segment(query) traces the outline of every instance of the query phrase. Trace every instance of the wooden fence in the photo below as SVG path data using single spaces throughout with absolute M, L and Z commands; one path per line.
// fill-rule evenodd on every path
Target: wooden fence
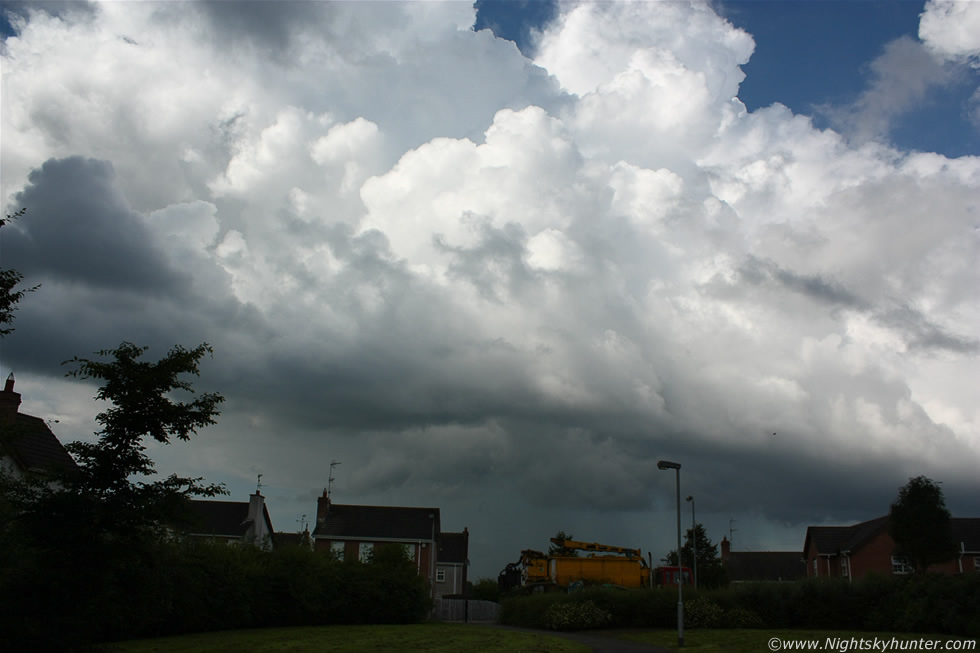
M 492 601 L 480 600 L 452 599 L 437 598 L 434 603 L 433 618 L 440 621 L 475 622 L 489 622 L 493 623 L 498 620 L 500 605 Z

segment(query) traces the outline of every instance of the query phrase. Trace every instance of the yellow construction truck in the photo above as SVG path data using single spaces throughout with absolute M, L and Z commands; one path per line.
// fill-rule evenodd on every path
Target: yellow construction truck
M 677 578 L 670 571 L 679 571 L 686 584 L 691 574 L 686 567 L 682 569 L 662 567 L 652 570 L 643 557 L 641 550 L 600 544 L 550 538 L 552 542 L 561 548 L 586 552 L 586 556 L 550 555 L 534 550 L 523 550 L 519 561 L 510 564 L 498 575 L 498 583 L 503 591 L 508 591 L 521 587 L 536 591 L 575 588 L 586 584 L 595 585 L 608 585 L 626 588 L 651 587 L 651 578 L 655 584 L 669 578 Z

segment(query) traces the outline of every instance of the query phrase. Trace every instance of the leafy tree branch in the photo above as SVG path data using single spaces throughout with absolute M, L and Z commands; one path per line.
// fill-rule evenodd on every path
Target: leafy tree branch
M 14 269 L 6 269 L 0 268 L 0 339 L 14 331 L 13 327 L 5 326 L 13 322 L 13 314 L 22 298 L 28 293 L 37 290 L 40 285 L 18 290 L 13 290 L 23 279 L 23 275 Z M 22 208 L 12 215 L 8 214 L 4 219 L 0 219 L 0 227 L 4 226 L 9 222 L 22 217 L 26 212 L 26 208 Z

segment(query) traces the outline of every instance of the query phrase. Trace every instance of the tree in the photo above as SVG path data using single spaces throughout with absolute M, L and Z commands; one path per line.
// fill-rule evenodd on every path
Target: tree
M 40 285 L 15 291 L 14 288 L 22 281 L 23 277 L 17 270 L 0 268 L 0 339 L 13 331 L 12 327 L 6 327 L 1 325 L 9 325 L 13 320 L 13 314 L 17 305 L 24 295 L 37 289 Z M 11 221 L 21 217 L 26 213 L 26 208 L 22 208 L 12 215 L 7 214 L 5 219 L 0 219 L 0 228 Z
M 471 584 L 472 585 L 469 592 L 469 598 L 476 600 L 484 600 L 496 602 L 500 602 L 502 592 L 498 580 L 484 577 Z
M 563 545 L 553 543 L 549 546 L 548 555 L 551 556 L 572 557 L 576 557 L 580 554 L 578 549 L 568 548 Z M 574 536 L 571 534 L 566 534 L 563 530 L 559 530 L 553 539 L 562 542 L 569 540 L 574 540 Z
M 895 555 L 907 557 L 918 572 L 924 572 L 930 565 L 947 561 L 955 556 L 956 550 L 952 535 L 951 516 L 946 507 L 942 490 L 936 482 L 924 476 L 909 479 L 907 484 L 900 488 L 898 498 L 890 507 L 888 531 L 896 545 Z
M 182 402 L 172 394 L 195 392 L 185 375 L 199 375 L 200 359 L 213 351 L 206 343 L 190 350 L 177 346 L 156 363 L 140 360 L 147 348 L 124 342 L 118 348 L 97 352 L 103 360 L 75 358 L 65 362 L 76 366 L 66 376 L 103 381 L 95 397 L 111 405 L 95 417 L 101 428 L 94 443 L 75 442 L 66 447 L 79 464 L 77 470 L 57 472 L 57 477 L 30 474 L 20 479 L 0 472 L 0 596 L 18 596 L 17 604 L 0 611 L 0 632 L 14 632 L 12 649 L 37 650 L 75 650 L 85 644 L 125 635 L 129 624 L 152 624 L 163 617 L 170 585 L 166 570 L 167 529 L 190 517 L 188 498 L 225 493 L 222 486 L 201 484 L 202 479 L 173 476 L 150 482 L 138 479 L 154 474 L 154 465 L 145 452 L 148 437 L 165 445 L 173 439 L 186 440 L 200 428 L 214 423 L 222 396 L 207 392 Z
M 136 480 L 154 474 L 154 464 L 145 452 L 147 437 L 167 445 L 173 437 L 185 441 L 200 428 L 214 423 L 223 396 L 206 392 L 189 401 L 171 400 L 173 391 L 195 392 L 183 375 L 199 375 L 199 360 L 213 350 L 205 343 L 190 351 L 178 345 L 157 363 L 140 360 L 147 349 L 124 341 L 118 348 L 98 352 L 107 362 L 76 357 L 64 363 L 78 366 L 65 376 L 104 381 L 94 398 L 112 404 L 95 418 L 102 427 L 95 442 L 72 442 L 65 447 L 78 463 L 78 470 L 54 471 L 55 479 L 45 475 L 22 479 L 5 479 L 2 492 L 18 522 L 31 531 L 46 532 L 55 518 L 65 530 L 71 528 L 94 540 L 112 537 L 132 539 L 179 523 L 189 517 L 186 500 L 192 496 L 212 496 L 225 493 L 223 486 L 201 484 L 202 479 L 173 476 L 151 482 Z
M 693 528 L 687 528 L 685 542 L 681 548 L 683 565 L 694 569 L 694 542 L 696 538 L 697 566 L 697 583 L 700 588 L 711 588 L 721 586 L 727 582 L 727 576 L 716 545 L 707 537 L 703 524 L 699 523 Z M 667 566 L 677 566 L 677 555 L 676 550 L 672 550 L 662 559 Z
M 145 453 L 147 437 L 167 445 L 173 437 L 186 442 L 201 427 L 214 424 L 218 405 L 225 399 L 216 393 L 204 393 L 188 402 L 174 401 L 168 396 L 176 390 L 194 394 L 191 383 L 181 377 L 188 374 L 198 376 L 201 357 L 214 352 L 206 342 L 191 350 L 178 345 L 171 349 L 165 357 L 156 363 L 140 360 L 147 349 L 124 341 L 118 348 L 97 352 L 100 357 L 113 359 L 106 362 L 75 357 L 63 363 L 78 365 L 65 376 L 82 379 L 98 379 L 104 382 L 96 394 L 96 399 L 113 405 L 95 417 L 102 428 L 95 443 L 73 442 L 66 447 L 76 459 L 83 473 L 71 484 L 78 490 L 102 502 L 111 516 L 113 528 L 153 527 L 179 517 L 185 500 L 191 496 L 212 496 L 225 493 L 222 485 L 200 485 L 201 478 L 170 477 L 150 483 L 131 481 L 131 477 L 149 476 L 155 472 L 153 462 Z

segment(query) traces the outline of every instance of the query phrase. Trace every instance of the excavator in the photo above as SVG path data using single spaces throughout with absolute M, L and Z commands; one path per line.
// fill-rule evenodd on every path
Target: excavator
M 565 590 L 578 588 L 585 584 L 599 584 L 627 588 L 651 587 L 651 578 L 655 584 L 676 583 L 678 572 L 685 583 L 689 582 L 690 572 L 687 567 L 659 567 L 651 570 L 640 549 L 622 547 L 563 539 L 551 538 L 551 542 L 564 549 L 587 552 L 586 557 L 551 555 L 530 549 L 522 551 L 519 561 L 507 565 L 498 575 L 498 583 L 504 592 L 520 587 L 536 591 Z

